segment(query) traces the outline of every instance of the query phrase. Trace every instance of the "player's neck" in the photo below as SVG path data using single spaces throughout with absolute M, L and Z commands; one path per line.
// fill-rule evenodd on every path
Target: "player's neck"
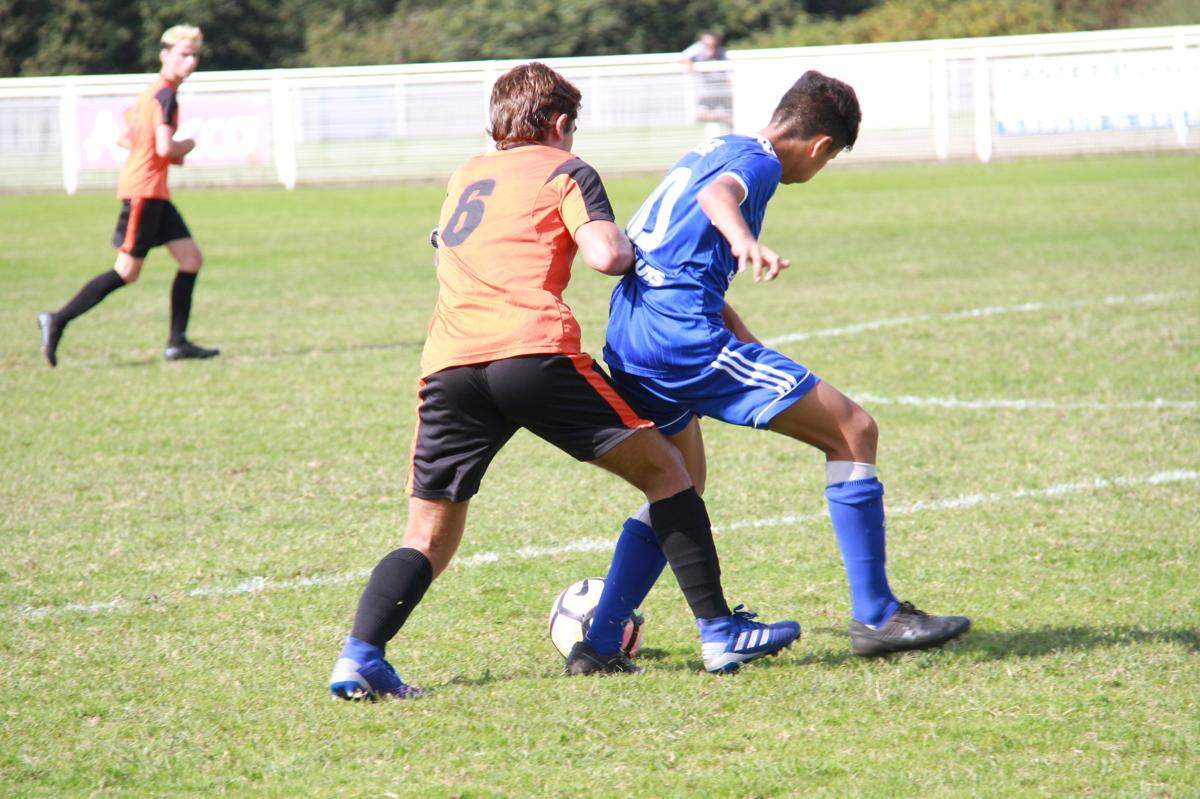
M 772 146 L 778 154 L 781 148 L 786 147 L 789 140 L 782 130 L 773 125 L 770 125 L 761 129 L 755 134 L 758 138 L 765 139 L 770 142 Z

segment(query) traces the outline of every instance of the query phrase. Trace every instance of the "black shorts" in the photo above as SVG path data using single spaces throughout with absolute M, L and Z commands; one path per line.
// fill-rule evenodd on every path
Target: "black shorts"
M 181 215 L 169 200 L 136 198 L 122 200 L 122 207 L 112 239 L 114 247 L 135 257 L 144 258 L 151 248 L 179 239 L 190 238 L 191 234 Z
M 654 426 L 640 417 L 617 392 L 610 379 L 588 354 L 573 355 L 533 355 L 500 360 L 489 363 L 449 368 L 432 374 L 420 382 L 418 414 L 409 479 L 409 495 L 425 499 L 467 500 L 479 490 L 480 482 L 494 456 L 521 426 L 581 461 L 594 461 L 640 429 Z

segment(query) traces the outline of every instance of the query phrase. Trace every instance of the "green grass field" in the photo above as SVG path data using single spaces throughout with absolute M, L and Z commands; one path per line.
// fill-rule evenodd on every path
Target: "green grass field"
M 192 338 L 224 349 L 211 363 L 163 362 L 172 265 L 156 251 L 138 284 L 118 292 L 67 330 L 56 371 L 40 361 L 34 319 L 108 266 L 116 203 L 109 195 L 0 197 L 0 542 L 0 796 L 646 797 L 1199 796 L 1200 684 L 1200 232 L 1200 158 L 1166 157 L 830 171 L 808 186 L 780 188 L 763 237 L 795 264 L 773 285 L 737 280 L 730 298 L 754 331 L 862 401 L 881 424 L 881 476 L 889 489 L 891 581 L 899 594 L 930 610 L 972 615 L 975 630 L 948 649 L 864 662 L 848 654 L 848 594 L 823 502 L 823 468 L 816 452 L 763 432 L 706 423 L 711 507 L 729 596 L 772 618 L 798 618 L 805 636 L 793 650 L 727 679 L 702 674 L 695 628 L 669 575 L 649 596 L 644 675 L 566 680 L 545 631 L 551 599 L 573 579 L 603 574 L 620 520 L 641 501 L 632 489 L 522 433 L 499 455 L 475 503 L 460 555 L 388 651 L 404 678 L 435 691 L 421 700 L 356 706 L 330 701 L 324 684 L 368 569 L 400 540 L 418 358 L 436 287 L 426 237 L 444 193 L 436 187 L 178 193 L 176 200 L 207 256 L 193 311 Z M 568 294 L 594 354 L 601 344 L 610 280 L 581 268 Z M 619 216 L 625 220 L 656 181 L 644 177 L 610 184 Z

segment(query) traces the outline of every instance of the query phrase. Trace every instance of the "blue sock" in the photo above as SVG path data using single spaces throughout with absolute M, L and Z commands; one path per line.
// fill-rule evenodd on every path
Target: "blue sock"
M 625 622 L 646 597 L 666 565 L 666 558 L 651 527 L 635 518 L 629 518 L 625 522 L 616 546 L 603 591 L 585 639 L 601 656 L 616 654 L 621 645 Z
M 358 663 L 363 664 L 371 660 L 384 658 L 384 650 L 361 640 L 348 636 L 345 640 L 341 653 L 339 657 L 351 659 Z
M 834 483 L 825 487 L 831 519 L 842 554 L 851 592 L 853 618 L 869 626 L 877 626 L 887 621 L 900 605 L 889 588 L 886 573 L 885 521 L 882 485 L 877 478 Z

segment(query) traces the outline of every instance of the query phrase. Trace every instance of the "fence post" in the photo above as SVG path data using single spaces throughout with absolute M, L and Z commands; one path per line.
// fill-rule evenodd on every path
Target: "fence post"
M 60 97 L 60 128 L 63 183 L 65 191 L 70 195 L 75 194 L 78 188 L 80 167 L 78 124 L 78 90 L 74 78 L 66 77 Z
M 949 159 L 950 139 L 947 63 L 945 47 L 937 46 L 932 53 L 932 104 L 934 141 L 936 156 L 940 161 Z
M 1176 33 L 1174 48 L 1179 69 L 1179 77 L 1177 84 L 1179 94 L 1177 110 L 1172 114 L 1176 137 L 1180 147 L 1187 147 L 1189 128 L 1187 116 L 1189 111 L 1188 104 L 1188 54 L 1184 32 L 1181 30 Z
M 977 156 L 981 162 L 987 163 L 991 160 L 993 147 L 992 136 L 992 111 L 990 77 L 990 67 L 986 57 L 981 51 L 977 51 L 974 61 L 974 104 L 976 151 Z
M 275 164 L 279 181 L 289 190 L 294 189 L 297 178 L 297 168 L 295 146 L 295 125 L 292 102 L 293 97 L 282 70 L 274 70 L 271 82 L 272 127 L 273 131 Z
M 408 110 L 408 91 L 407 84 L 403 76 L 397 76 L 393 94 L 394 98 L 396 123 L 394 133 L 397 138 L 402 139 L 408 136 L 407 116 Z

